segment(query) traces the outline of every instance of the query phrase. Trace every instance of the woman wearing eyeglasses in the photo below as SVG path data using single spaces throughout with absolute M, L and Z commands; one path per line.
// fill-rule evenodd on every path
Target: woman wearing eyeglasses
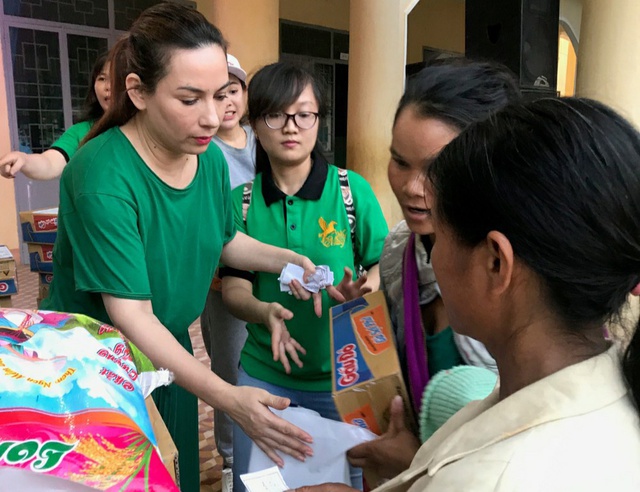
M 244 272 L 228 269 L 221 269 L 223 298 L 233 315 L 247 321 L 248 339 L 242 351 L 238 385 L 268 388 L 275 394 L 288 397 L 296 404 L 316 411 L 326 418 L 340 420 L 331 395 L 331 362 L 329 324 L 329 308 L 337 302 L 328 297 L 352 299 L 379 287 L 378 262 L 388 229 L 377 199 L 367 182 L 353 171 L 347 174 L 356 217 L 355 245 L 352 240 L 338 169 L 328 164 L 316 147 L 320 118 L 327 112 L 321 89 L 311 73 L 294 65 L 282 62 L 263 67 L 253 78 L 249 86 L 249 119 L 257 138 L 257 176 L 251 188 L 250 201 L 243 217 L 243 194 L 247 196 L 247 186 L 237 187 L 232 194 L 237 228 L 247 234 L 268 244 L 284 246 L 307 256 L 318 265 L 328 265 L 335 274 L 336 286 L 323 293 L 321 318 L 315 314 L 313 306 L 300 302 L 279 289 L 278 275 Z M 234 427 L 234 491 L 245 490 L 238 476 L 247 471 L 252 442 L 239 427 Z M 355 279 L 356 264 L 364 267 L 368 273 Z M 356 473 L 351 475 L 353 486 L 359 486 L 361 480 Z M 301 288 L 295 282 L 291 289 Z

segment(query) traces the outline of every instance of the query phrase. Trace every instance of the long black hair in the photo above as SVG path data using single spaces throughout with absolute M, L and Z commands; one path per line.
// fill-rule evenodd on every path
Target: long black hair
M 518 85 L 512 73 L 505 67 L 497 63 L 485 62 L 476 62 L 464 59 L 451 59 L 435 62 L 409 78 L 405 92 L 400 101 L 395 114 L 394 123 L 402 111 L 409 106 L 421 117 L 438 119 L 461 130 L 474 123 L 485 119 L 508 104 L 520 100 L 520 94 Z
M 318 111 L 320 119 L 327 114 L 327 106 L 324 94 L 325 89 L 320 80 L 315 77 L 311 71 L 307 70 L 304 66 L 288 62 L 277 62 L 261 68 L 251 79 L 248 89 L 248 105 L 249 109 L 248 118 L 251 125 L 255 127 L 256 122 L 266 114 L 279 112 L 296 102 L 300 95 L 308 85 L 311 85 L 313 92 L 318 104 Z M 268 156 L 258 139 L 256 147 L 256 174 L 270 169 Z M 315 152 L 320 152 L 319 146 L 316 142 Z
M 83 104 L 83 112 L 80 121 L 96 121 L 102 117 L 104 113 L 104 111 L 98 100 L 94 87 L 98 77 L 103 71 L 104 67 L 108 60 L 108 53 L 100 54 L 93 65 L 88 91 Z
M 211 45 L 218 45 L 226 52 L 226 43 L 219 30 L 214 26 L 198 11 L 183 5 L 170 2 L 162 2 L 143 11 L 133 24 L 127 34 L 112 48 L 109 60 L 111 64 L 111 101 L 108 111 L 92 128 L 83 141 L 87 141 L 114 126 L 122 126 L 134 116 L 138 111 L 128 95 L 126 87 L 126 77 L 133 72 L 139 76 L 143 91 L 153 94 L 159 81 L 167 74 L 172 51 L 176 49 L 194 49 Z
M 640 281 L 640 134 L 625 119 L 603 104 L 587 99 L 544 99 L 522 105 L 514 105 L 469 128 L 445 148 L 428 170 L 436 197 L 437 218 L 450 227 L 461 242 L 472 247 L 478 245 L 492 229 L 502 232 L 510 240 L 515 255 L 537 274 L 541 281 L 548 304 L 573 333 L 581 333 L 599 326 L 619 314 L 630 292 Z M 640 332 L 637 327 L 623 359 L 623 371 L 636 404 L 640 409 Z

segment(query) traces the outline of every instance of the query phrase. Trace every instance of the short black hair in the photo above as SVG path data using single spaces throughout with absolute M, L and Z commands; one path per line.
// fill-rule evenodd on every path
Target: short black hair
M 327 104 L 325 96 L 325 87 L 321 80 L 303 65 L 286 61 L 271 64 L 262 68 L 254 75 L 249 84 L 248 91 L 248 105 L 249 109 L 248 118 L 251 125 L 255 126 L 258 119 L 269 113 L 279 112 L 296 102 L 307 85 L 311 86 L 318 105 L 318 113 L 321 118 L 327 114 Z M 270 165 L 268 155 L 258 140 L 256 150 L 256 173 L 261 173 L 268 169 Z M 321 153 L 320 146 L 316 143 L 314 152 Z
M 307 85 L 311 85 L 313 92 L 318 104 L 318 112 L 321 117 L 325 117 L 327 110 L 327 106 L 325 98 L 325 87 L 315 75 L 303 65 L 289 62 L 277 62 L 261 68 L 253 77 L 249 85 L 248 94 L 249 120 L 253 124 L 261 117 L 267 113 L 278 112 L 295 103 Z
M 436 118 L 462 130 L 473 123 L 485 119 L 508 104 L 520 100 L 518 84 L 513 75 L 507 68 L 499 64 L 490 62 L 476 62 L 464 59 L 450 59 L 435 62 L 408 79 L 406 91 L 401 99 L 395 114 L 394 123 L 403 109 L 410 105 L 419 116 Z

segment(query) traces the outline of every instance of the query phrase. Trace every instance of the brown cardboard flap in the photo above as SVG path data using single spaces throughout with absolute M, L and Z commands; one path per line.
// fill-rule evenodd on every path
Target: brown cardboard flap
M 175 482 L 179 485 L 178 451 L 163 420 L 162 419 L 152 398 L 149 395 L 145 400 L 151 424 L 156 437 L 162 460 Z

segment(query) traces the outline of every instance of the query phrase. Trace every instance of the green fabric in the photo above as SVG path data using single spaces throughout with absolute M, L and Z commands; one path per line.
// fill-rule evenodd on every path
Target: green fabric
M 70 127 L 52 144 L 51 148 L 61 149 L 66 154 L 67 162 L 71 159 L 78 149 L 81 142 L 88 133 L 93 125 L 93 121 L 82 121 Z
M 160 414 L 161 415 L 178 450 L 178 469 L 180 489 L 183 492 L 200 492 L 199 430 L 198 417 L 198 398 L 174 383 L 165 387 L 160 387 L 153 391 L 152 396 Z M 188 333 L 177 339 L 191 353 L 193 353 Z
M 419 419 L 420 437 L 421 441 L 425 442 L 451 417 L 471 401 L 484 399 L 492 392 L 496 385 L 498 376 L 490 370 L 482 367 L 460 365 L 441 371 L 431 379 L 423 394 Z
M 186 189 L 179 190 L 168 186 L 149 169 L 120 130 L 114 127 L 84 145 L 65 168 L 61 180 L 57 241 L 54 250 L 54 277 L 49 296 L 42 304 L 42 309 L 82 313 L 110 324 L 100 293 L 131 299 L 151 299 L 154 313 L 188 351 L 192 352 L 188 327 L 202 312 L 210 284 L 223 247 L 235 234 L 227 165 L 219 148 L 213 144 L 199 158 L 196 176 Z M 197 398 L 175 385 L 154 391 L 154 399 L 179 451 L 182 491 L 199 491 Z
M 252 200 L 247 214 L 246 229 L 242 215 L 242 200 L 243 186 L 236 188 L 232 193 L 236 225 L 238 229 L 263 242 L 290 249 L 307 256 L 317 265 L 328 265 L 335 274 L 335 285 L 342 280 L 344 266 L 355 272 L 353 250 L 348 221 L 343 201 L 336 167 L 329 166 L 326 183 L 319 200 L 305 200 L 292 195 L 267 207 L 262 194 L 262 174 L 257 175 L 253 187 Z M 270 333 L 264 325 L 248 324 L 248 338 L 241 355 L 241 364 L 249 375 L 273 384 L 297 390 L 331 391 L 331 356 L 330 351 L 329 308 L 337 303 L 328 297 L 326 291 L 322 292 L 323 315 L 320 319 L 315 315 L 312 301 L 302 302 L 279 290 L 278 274 L 257 273 L 253 285 L 254 296 L 265 302 L 278 302 L 294 313 L 294 318 L 286 323 L 290 333 L 307 351 L 307 355 L 301 357 L 305 367 L 299 368 L 293 363 L 291 375 L 285 374 L 281 361 L 273 361 Z M 358 239 L 357 249 L 363 265 L 373 265 L 378 263 L 388 229 L 379 204 L 369 184 L 359 175 L 350 171 L 349 178 L 357 219 L 356 231 Z M 335 232 L 325 233 L 333 228 Z
M 442 370 L 449 369 L 457 365 L 461 365 L 465 364 L 458 350 L 454 340 L 454 334 L 451 327 L 448 327 L 437 334 L 426 337 L 427 355 L 427 360 L 429 372 L 432 377 Z
M 129 299 L 151 299 L 155 316 L 175 335 L 186 333 L 189 326 L 202 312 L 209 286 L 223 246 L 235 233 L 230 197 L 228 169 L 218 146 L 212 145 L 199 158 L 198 169 L 193 181 L 183 190 L 174 189 L 159 179 L 141 159 L 128 140 L 118 128 L 113 128 L 84 145 L 67 166 L 62 175 L 57 239 L 54 251 L 54 278 L 49 297 L 43 304 L 43 309 L 82 313 L 110 324 L 100 293 L 106 293 Z

